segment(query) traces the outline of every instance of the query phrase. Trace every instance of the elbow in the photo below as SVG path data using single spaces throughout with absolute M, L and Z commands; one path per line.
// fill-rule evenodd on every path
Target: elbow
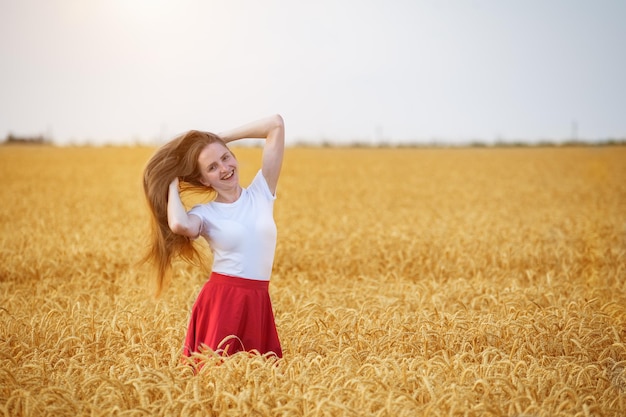
M 273 116 L 271 116 L 268 125 L 268 129 L 266 139 L 270 140 L 277 143 L 284 143 L 284 137 L 285 133 L 284 120 L 280 114 L 276 114 Z
M 198 237 L 201 231 L 201 226 L 199 229 L 191 223 L 186 223 L 180 222 L 176 220 L 171 220 L 167 222 L 170 229 L 174 234 L 183 236 L 195 239 Z
M 174 220 L 170 220 L 169 222 L 168 220 L 168 225 L 172 233 L 179 235 L 186 235 L 187 228 L 182 224 L 181 223 Z
M 272 116 L 272 127 L 273 129 L 277 129 L 284 130 L 284 121 L 281 115 L 280 114 L 276 114 Z

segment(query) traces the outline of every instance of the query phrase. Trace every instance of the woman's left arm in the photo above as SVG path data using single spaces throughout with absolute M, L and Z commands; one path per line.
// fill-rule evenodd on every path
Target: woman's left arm
M 262 165 L 262 173 L 266 180 L 270 189 L 271 193 L 275 195 L 282 164 L 284 152 L 284 122 L 281 116 L 277 114 L 258 120 L 254 121 L 233 129 L 218 134 L 226 143 L 236 140 L 246 138 L 263 138 L 266 142 L 263 150 Z

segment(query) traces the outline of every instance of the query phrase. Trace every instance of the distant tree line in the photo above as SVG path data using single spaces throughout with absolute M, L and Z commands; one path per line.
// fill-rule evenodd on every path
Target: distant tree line
M 484 142 L 477 140 L 467 142 L 447 143 L 442 141 L 430 142 L 405 142 L 397 143 L 357 141 L 348 142 L 344 143 L 325 140 L 319 143 L 304 141 L 296 141 L 293 145 L 297 147 L 348 148 L 468 148 L 499 148 L 506 147 L 510 148 L 517 147 L 569 147 L 592 146 L 626 146 L 626 138 L 610 138 L 602 140 L 577 140 L 555 141 L 546 140 L 537 142 L 526 142 L 522 140 L 512 141 L 497 141 L 494 143 Z M 2 144 L 52 145 L 52 141 L 43 135 L 29 136 L 19 136 L 9 133 Z M 261 146 L 257 144 L 253 146 Z
M 5 144 L 31 144 L 38 145 L 49 144 L 52 143 L 42 135 L 32 136 L 17 136 L 9 132 L 5 140 Z
M 356 141 L 342 143 L 329 141 L 327 140 L 320 143 L 302 141 L 298 141 L 293 145 L 296 147 L 309 147 L 313 148 L 317 147 L 328 148 L 497 148 L 548 147 L 584 147 L 607 146 L 626 146 L 626 139 L 607 139 L 605 140 L 579 140 L 551 141 L 547 140 L 536 142 L 526 142 L 522 140 L 516 141 L 496 141 L 495 143 L 483 142 L 478 140 L 467 142 L 452 142 L 448 143 L 440 141 L 434 142 L 412 142 L 390 143 L 383 142 L 377 143 L 372 143 Z

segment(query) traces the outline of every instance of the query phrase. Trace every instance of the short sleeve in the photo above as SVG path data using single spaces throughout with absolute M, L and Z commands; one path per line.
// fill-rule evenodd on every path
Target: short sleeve
M 276 200 L 276 195 L 272 194 L 268 184 L 265 178 L 262 173 L 262 170 L 259 170 L 248 188 L 248 190 L 254 194 L 262 195 L 264 197 L 269 200 Z

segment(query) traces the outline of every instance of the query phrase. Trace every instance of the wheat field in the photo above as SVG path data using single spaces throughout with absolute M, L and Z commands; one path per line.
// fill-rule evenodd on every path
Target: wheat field
M 207 275 L 199 268 L 177 263 L 171 286 L 156 300 L 150 269 L 137 264 L 147 244 L 148 215 L 141 190 L 141 171 L 155 149 L 144 147 L 70 147 L 0 146 L 0 415 L 15 416 L 626 416 L 626 147 L 432 148 L 287 148 L 275 209 L 279 238 L 270 292 L 285 356 L 281 361 L 239 353 L 222 361 L 209 353 L 198 358 L 204 365 L 198 370 L 181 361 L 182 343 L 191 306 Z M 260 148 L 235 148 L 245 184 L 260 166 Z

